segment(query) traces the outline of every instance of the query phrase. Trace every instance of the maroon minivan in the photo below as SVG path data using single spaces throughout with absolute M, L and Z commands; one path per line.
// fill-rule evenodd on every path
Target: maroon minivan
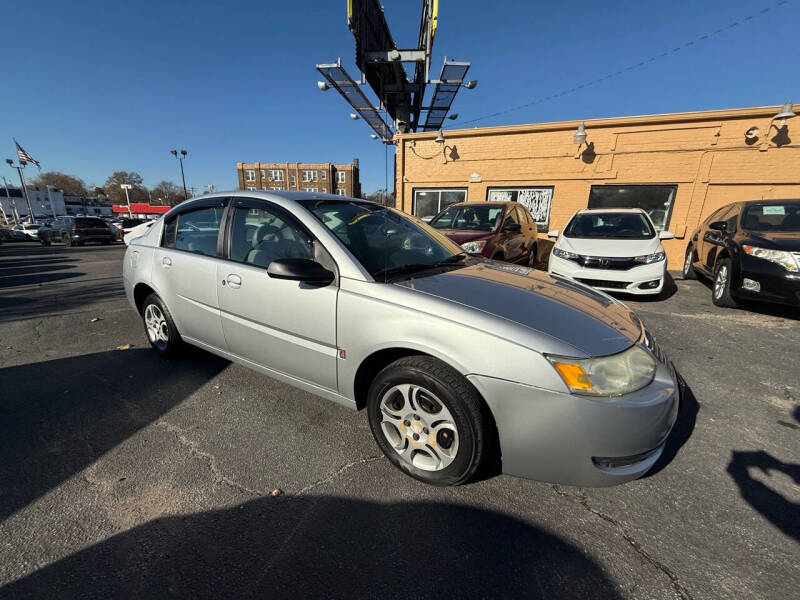
M 516 202 L 466 202 L 451 204 L 431 220 L 429 224 L 460 245 L 465 252 L 507 262 L 524 263 L 533 268 L 537 260 L 538 236 L 536 222 L 525 207 Z

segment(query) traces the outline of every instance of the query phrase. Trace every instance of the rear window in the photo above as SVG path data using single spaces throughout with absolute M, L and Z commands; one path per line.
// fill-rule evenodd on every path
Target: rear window
M 78 227 L 90 227 L 94 228 L 99 227 L 105 227 L 105 223 L 101 219 L 95 218 L 75 218 L 75 225 Z

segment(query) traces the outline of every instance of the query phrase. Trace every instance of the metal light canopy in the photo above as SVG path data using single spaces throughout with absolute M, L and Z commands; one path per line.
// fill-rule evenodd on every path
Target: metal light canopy
M 772 120 L 780 120 L 784 124 L 787 119 L 795 117 L 796 115 L 793 111 L 793 102 L 789 101 L 783 104 L 782 110 L 773 117 Z

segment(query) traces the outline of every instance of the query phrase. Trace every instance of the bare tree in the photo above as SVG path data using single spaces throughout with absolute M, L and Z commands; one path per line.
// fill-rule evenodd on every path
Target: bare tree
M 147 202 L 149 199 L 147 190 L 143 185 L 143 178 L 137 172 L 116 171 L 109 176 L 105 182 L 103 188 L 103 192 L 114 204 L 124 204 L 126 199 L 124 190 L 120 186 L 123 184 L 128 184 L 132 186 L 129 192 L 131 202 Z
M 35 187 L 46 189 L 48 185 L 63 191 L 66 194 L 84 197 L 89 195 L 85 182 L 79 178 L 68 174 L 54 171 L 49 171 L 40 174 L 30 183 Z
M 152 201 L 173 206 L 185 200 L 185 199 L 182 189 L 176 184 L 170 181 L 164 180 L 154 186 L 151 190 Z
M 366 195 L 365 199 L 375 202 L 384 206 L 395 207 L 395 199 L 394 192 L 387 193 L 387 190 L 381 188 L 371 194 Z

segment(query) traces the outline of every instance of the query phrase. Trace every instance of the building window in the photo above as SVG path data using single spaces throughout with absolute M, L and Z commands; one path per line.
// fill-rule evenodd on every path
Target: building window
M 248 190 L 255 191 L 256 189 L 256 187 L 254 186 L 247 186 L 246 189 Z
M 271 190 L 275 190 L 280 191 L 285 189 L 281 186 L 271 186 L 270 188 Z
M 412 213 L 419 218 L 431 217 L 437 214 L 446 207 L 453 203 L 466 201 L 467 197 L 467 189 L 424 189 L 422 190 L 414 190 Z
M 305 190 L 303 191 L 310 192 L 318 192 L 318 188 L 314 187 L 307 187 L 303 189 Z
M 290 187 L 296 187 L 296 177 L 293 173 L 291 176 L 290 174 Z
M 341 196 L 345 196 L 346 194 L 346 190 L 344 189 L 337 189 L 336 191 L 337 195 Z
M 265 170 L 261 169 L 263 170 L 260 170 L 260 178 L 263 179 L 265 178 Z
M 302 182 L 316 182 L 318 179 L 317 170 L 302 170 L 301 172 Z
M 326 181 L 327 179 L 327 170 L 322 170 L 321 173 L 321 180 Z
M 639 208 L 647 212 L 658 231 L 665 230 L 668 226 L 677 189 L 677 185 L 602 185 L 591 187 L 588 204 L 588 208 Z
M 538 231 L 543 232 L 548 231 L 550 211 L 553 194 L 553 187 L 518 187 L 516 188 L 491 188 L 487 190 L 487 201 L 493 201 L 502 202 L 515 201 L 519 203 L 527 209 L 533 217 L 536 222 Z
M 249 182 L 255 181 L 255 170 L 246 170 L 245 173 L 245 180 Z
M 269 181 L 284 181 L 284 173 L 282 169 L 269 169 Z
M 262 186 L 261 190 L 266 191 L 268 190 L 267 186 Z
M 344 171 L 337 171 L 337 183 L 345 183 L 346 179 L 346 172 Z

